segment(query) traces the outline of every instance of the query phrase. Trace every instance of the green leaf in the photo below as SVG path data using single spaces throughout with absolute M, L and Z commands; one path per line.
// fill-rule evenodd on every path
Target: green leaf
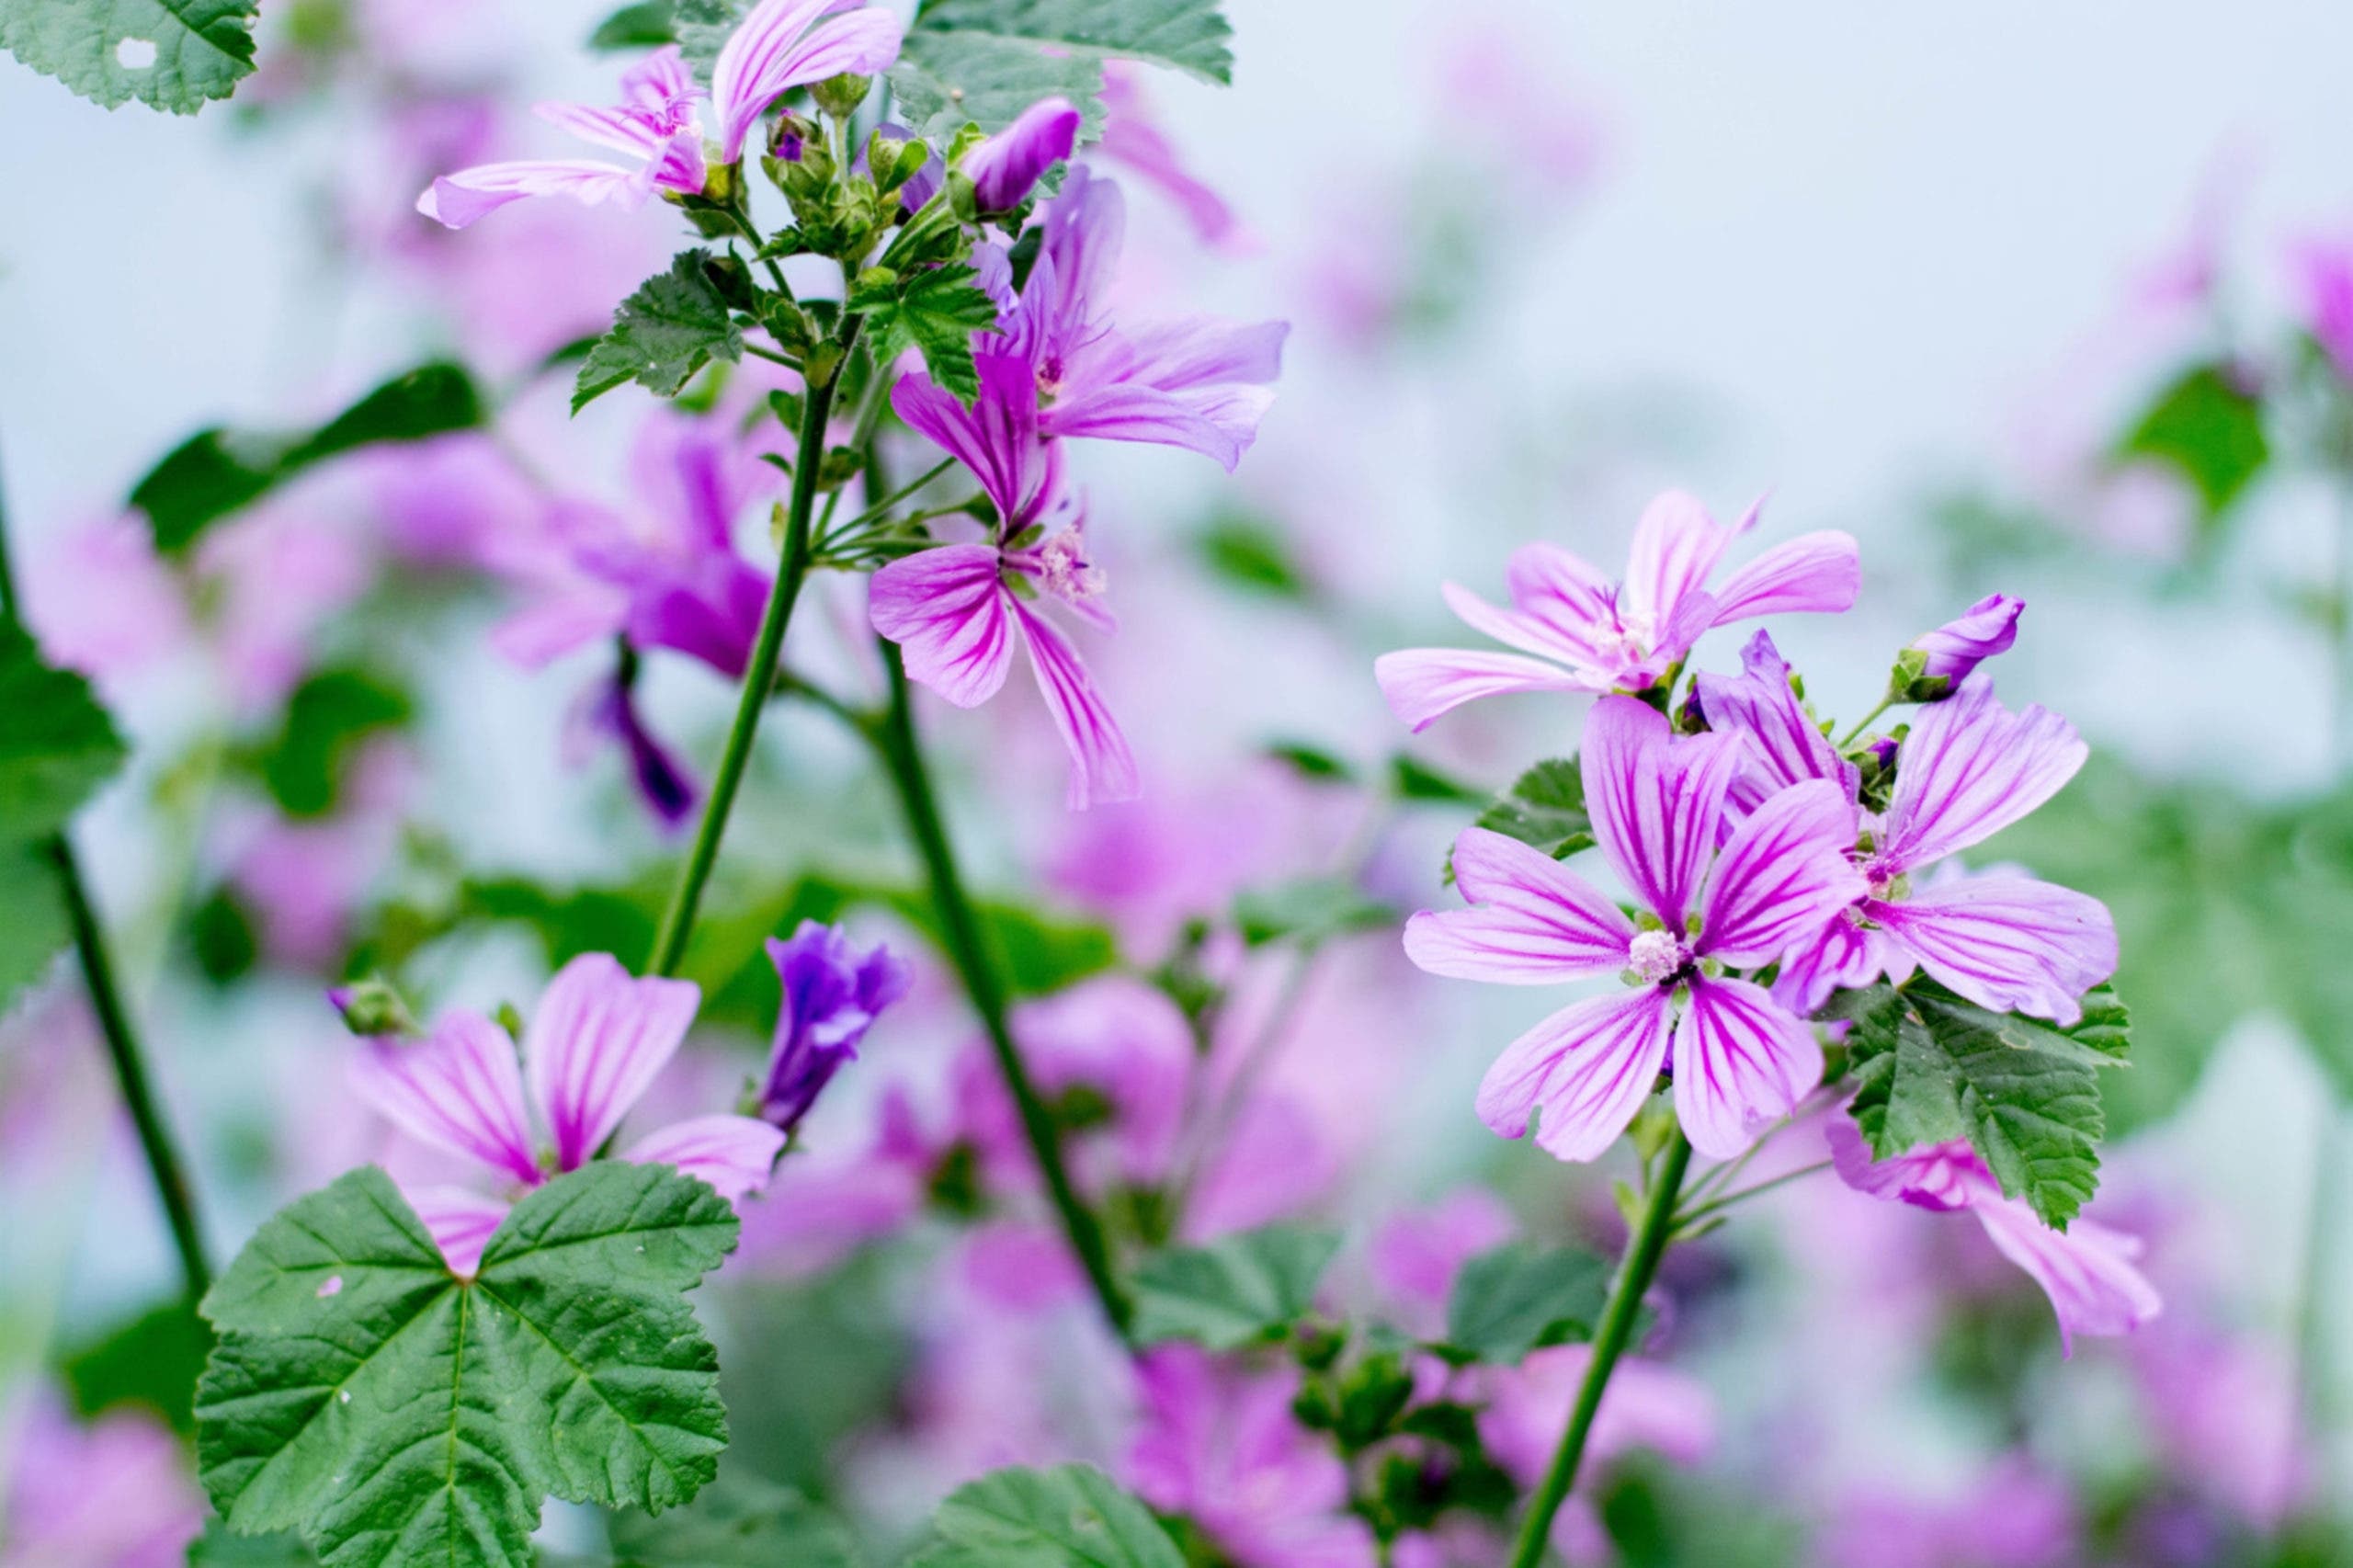
M 1512 1243 L 1469 1259 L 1458 1275 L 1448 1302 L 1447 1348 L 1465 1358 L 1500 1365 L 1516 1365 L 1535 1348 L 1588 1339 L 1607 1301 L 1610 1267 L 1601 1257 L 1581 1248 L 1541 1249 L 1525 1243 Z
M 1312 597 L 1313 585 L 1305 567 L 1296 560 L 1281 529 L 1269 520 L 1236 511 L 1222 510 L 1195 534 L 1192 540 L 1203 564 L 1211 574 L 1230 585 L 1279 598 L 1303 600 Z
M 1188 1338 L 1214 1349 L 1231 1349 L 1275 1336 L 1312 1307 L 1315 1287 L 1340 1245 L 1336 1233 L 1284 1226 L 1270 1226 L 1222 1237 L 1204 1245 L 1165 1250 L 1150 1257 L 1134 1272 L 1135 1335 L 1140 1343 Z
M 587 40 L 587 48 L 599 51 L 651 50 L 676 41 L 676 17 L 673 0 L 642 0 L 617 8 L 601 21 Z
M 392 378 L 313 430 L 295 433 L 244 431 L 217 427 L 200 431 L 165 457 L 132 488 L 128 504 L 148 516 L 158 549 L 169 554 L 184 551 L 209 525 L 246 506 L 308 467 L 330 458 L 372 444 L 407 442 L 482 426 L 486 416 L 484 403 L 470 375 L 458 364 L 435 360 Z
M 1406 754 L 1399 753 L 1391 758 L 1391 781 L 1392 793 L 1400 800 L 1422 802 L 1459 804 L 1480 803 L 1487 800 L 1484 792 L 1432 768 Z
M 708 1186 L 668 1168 L 599 1161 L 527 1194 L 492 1237 L 474 1279 L 453 1278 L 422 1224 L 381 1170 L 366 1166 L 293 1203 L 262 1226 L 201 1304 L 222 1336 L 197 1391 L 198 1449 L 203 1482 L 227 1524 L 242 1535 L 299 1529 L 330 1568 L 427 1560 L 465 1565 L 526 1565 L 543 1496 L 658 1511 L 688 1501 L 711 1477 L 727 1437 L 713 1349 L 681 1297 L 734 1245 L 734 1213 Z
M 184 1436 L 194 1434 L 193 1400 L 196 1384 L 215 1338 L 210 1328 L 185 1300 L 176 1297 L 65 1351 L 59 1367 L 78 1413 L 87 1418 L 120 1405 L 140 1405 L 160 1416 Z
M 1182 71 L 1217 85 L 1231 84 L 1230 30 L 1216 0 L 931 0 L 921 6 L 889 79 L 911 124 L 926 135 L 949 135 L 968 120 L 993 133 L 1041 97 L 1059 93 L 1081 105 L 1090 137 L 1100 128 L 1101 64 L 1109 58 L 1130 59 Z
M 221 1518 L 209 1518 L 203 1535 L 188 1546 L 188 1568 L 317 1568 L 318 1559 L 295 1533 L 284 1532 L 251 1537 L 234 1534 Z
M 365 670 L 333 667 L 312 674 L 290 694 L 279 730 L 254 761 L 276 802 L 291 817 L 317 817 L 329 812 L 338 801 L 347 768 L 369 736 L 405 725 L 412 713 L 407 694 Z
M 1097 1470 L 1086 1465 L 1065 1465 L 1045 1470 L 1008 1469 L 988 1473 L 951 1494 L 932 1517 L 929 1540 L 909 1562 L 908 1568 L 1184 1568 L 1185 1559 L 1148 1508 Z
M 2241 372 L 2226 363 L 2197 366 L 2165 388 L 2118 446 L 2119 457 L 2154 458 L 2177 469 L 2198 491 L 2209 523 L 2226 510 L 2263 469 L 2270 456 L 2260 395 L 2243 387 Z
M 1395 923 L 1396 913 L 1341 878 L 1308 878 L 1245 892 L 1235 900 L 1234 920 L 1247 945 L 1256 947 L 1288 938 L 1318 942 L 1352 932 L 1383 927 Z
M 42 845 L 32 843 L 0 846 L 0 887 L 6 887 L 6 918 L 0 920 L 0 1016 L 5 1016 L 21 992 L 43 981 L 73 938 L 52 860 Z
M 82 676 L 48 665 L 29 631 L 13 620 L 0 617 L 0 847 L 14 848 L 44 839 L 63 828 L 95 790 L 119 767 L 126 748 Z
M 1329 752 L 1297 742 L 1271 742 L 1263 748 L 1266 756 L 1287 766 L 1302 779 L 1317 783 L 1350 784 L 1356 781 L 1356 771 L 1347 762 Z
M 2007 1196 L 2023 1197 L 2045 1222 L 2063 1230 L 2097 1188 L 2098 1142 L 2106 1130 L 2096 1074 L 2120 1060 L 2120 1011 L 2109 997 L 2086 1013 L 2087 1037 L 2020 1017 L 1990 1013 L 1923 977 L 1899 989 L 1883 983 L 1836 998 L 1830 1013 L 1854 1022 L 1847 1043 L 1859 1089 L 1850 1110 L 1877 1158 L 1887 1158 L 1915 1147 L 1966 1138 L 1984 1161 Z
M 791 1490 L 763 1481 L 729 1475 L 708 1488 L 688 1507 L 657 1518 L 631 1512 L 614 1516 L 609 1527 L 616 1563 L 625 1568 L 855 1568 L 859 1560 L 854 1541 L 841 1521 Z
M 972 333 L 995 326 L 998 312 L 995 301 L 972 281 L 978 275 L 972 267 L 955 264 L 919 270 L 892 286 L 859 288 L 851 294 L 848 307 L 866 313 L 871 349 L 878 365 L 888 365 L 910 347 L 918 349 L 934 381 L 969 406 L 978 395 L 979 384 L 971 345 Z
M 1594 845 L 1591 819 L 1586 806 L 1581 769 L 1575 758 L 1542 760 L 1526 771 L 1476 819 L 1475 824 L 1529 844 L 1555 858 L 1564 858 Z
M 741 359 L 744 340 L 722 295 L 704 272 L 711 253 L 697 247 L 676 256 L 669 270 L 647 279 L 618 310 L 612 326 L 589 352 L 579 371 L 571 405 L 574 414 L 597 396 L 633 380 L 663 398 L 674 396 L 714 357 L 733 362 Z
M 254 68 L 256 0 L 10 0 L 0 7 L 0 45 L 28 65 L 109 109 L 135 98 L 157 109 L 191 115 L 210 100 L 225 98 Z

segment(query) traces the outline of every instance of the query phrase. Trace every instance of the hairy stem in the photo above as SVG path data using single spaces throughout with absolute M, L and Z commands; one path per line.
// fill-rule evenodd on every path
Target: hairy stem
M 1679 1128 L 1673 1134 L 1637 1229 L 1631 1236 L 1592 1343 L 1592 1352 L 1565 1430 L 1550 1467 L 1524 1517 L 1510 1562 L 1511 1568 L 1536 1568 L 1544 1556 L 1553 1519 L 1575 1482 L 1588 1437 L 1609 1378 L 1629 1340 L 1643 1298 L 1654 1276 L 1669 1239 L 1674 1211 L 1692 1151 Z
M 646 971 L 651 974 L 670 975 L 678 967 L 753 748 L 760 719 L 776 680 L 784 641 L 808 567 L 817 481 L 824 452 L 826 429 L 839 372 L 805 389 L 790 495 L 784 545 L 777 576 L 744 678 L 737 710 L 691 847 L 660 925 Z M 861 318 L 846 316 L 838 339 L 845 357 L 855 340 Z
M 1131 1305 L 1114 1271 L 1100 1221 L 1074 1187 L 1063 1158 L 1058 1127 L 1036 1089 L 1010 1030 L 1004 980 L 962 881 L 914 723 L 910 686 L 896 645 L 881 642 L 891 682 L 888 707 L 867 729 L 894 785 L 925 871 L 948 954 L 981 1021 L 1070 1245 L 1083 1267 L 1109 1324 L 1124 1341 L 1129 1332 Z
M 188 1301 L 194 1304 L 208 1290 L 211 1277 L 188 1168 L 153 1089 L 142 1049 L 119 988 L 109 950 L 68 832 L 61 830 L 40 845 L 41 853 L 54 867 L 77 958 L 122 1098 L 129 1112 L 177 1253 Z M 17 620 L 18 609 L 7 548 L 6 506 L 0 503 L 0 617 Z

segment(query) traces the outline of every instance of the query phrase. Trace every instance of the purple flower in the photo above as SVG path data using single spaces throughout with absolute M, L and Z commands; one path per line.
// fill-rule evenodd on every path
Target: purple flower
M 2292 251 L 2290 258 L 2302 296 L 2302 308 L 2305 325 L 2342 377 L 2353 381 L 2353 240 L 2304 242 Z
M 1094 603 L 1103 589 L 1103 574 L 1085 557 L 1083 518 L 1062 491 L 1059 449 L 1040 434 L 1040 413 L 1029 366 L 1004 353 L 976 355 L 982 392 L 969 410 L 921 373 L 903 378 L 892 390 L 892 404 L 912 427 L 934 439 L 972 472 L 999 514 L 989 542 L 939 546 L 891 563 L 873 575 L 869 613 L 875 631 L 902 647 L 908 675 L 960 707 L 977 707 L 1002 688 L 1017 643 L 1026 648 L 1041 692 L 1074 762 L 1067 800 L 1073 808 L 1133 798 L 1141 788 L 1131 750 L 1071 644 L 1029 600 L 1056 600 L 1082 619 L 1108 630 L 1109 618 Z
M 976 208 L 983 213 L 1007 211 L 1027 198 L 1043 173 L 1072 154 L 1084 116 L 1068 99 L 1058 96 L 1043 98 L 1021 113 L 1006 129 L 982 141 L 966 153 L 960 166 L 974 185 Z
M 581 761 L 597 743 L 608 740 L 620 745 L 628 763 L 631 780 L 642 801 L 664 827 L 676 829 L 694 814 L 700 790 L 692 777 L 646 725 L 635 708 L 633 681 L 619 674 L 593 684 L 574 709 L 566 734 L 567 761 Z
M 998 333 L 979 335 L 977 350 L 1013 356 L 1027 367 L 1040 433 L 1047 437 L 1086 437 L 1176 446 L 1212 457 L 1232 472 L 1272 401 L 1288 323 L 1239 324 L 1204 315 L 1129 327 L 1110 321 L 1102 306 L 1123 242 L 1125 209 L 1118 186 L 1077 167 L 1042 213 L 1042 245 L 1017 299 L 998 289 L 1005 313 Z M 985 276 L 1010 280 L 1002 251 L 981 252 Z
M 2009 870 L 1942 874 L 1927 882 L 1921 873 L 2022 819 L 2056 793 L 2080 768 L 2087 751 L 2068 722 L 2036 704 L 2014 715 L 1995 700 L 1989 678 L 1972 676 L 1951 699 L 1928 708 L 1899 748 L 1896 781 L 1884 816 L 1853 856 L 1869 886 L 1853 908 L 1787 960 L 1775 992 L 1787 1005 L 1810 1013 L 1838 988 L 1865 985 L 1883 972 L 1903 980 L 1916 963 L 1954 992 L 1995 1011 L 2017 1011 L 2070 1026 L 2081 1017 L 2080 996 L 2114 972 L 2118 957 L 2117 931 L 2105 905 L 2087 895 Z
M 610 108 L 553 103 L 536 106 L 541 117 L 594 143 L 640 159 L 634 168 L 598 160 L 515 161 L 480 165 L 436 179 L 417 201 L 418 210 L 451 228 L 464 228 L 494 210 L 528 196 L 563 195 L 591 206 L 610 201 L 631 210 L 642 205 L 655 188 L 684 194 L 700 194 L 706 176 L 702 131 L 696 111 L 697 92 L 676 45 L 652 53 L 622 77 L 623 102 Z M 896 59 L 904 24 L 889 11 L 850 0 L 761 0 L 730 36 L 713 68 L 711 97 L 718 119 L 722 162 L 735 164 L 755 124 L 786 91 L 845 74 L 872 74 Z M 824 21 L 829 14 L 847 9 L 850 14 Z
M 549 983 L 524 1035 L 520 1052 L 500 1027 L 477 1012 L 454 1009 L 422 1043 L 369 1042 L 352 1064 L 352 1082 L 360 1096 L 412 1137 L 472 1161 L 512 1188 L 529 1189 L 590 1161 L 682 1043 L 698 1006 L 699 990 L 691 982 L 631 977 L 609 954 L 586 954 L 566 964 Z M 713 1115 L 679 1121 L 635 1142 L 619 1156 L 636 1163 L 670 1165 L 708 1183 L 731 1201 L 763 1187 L 785 1135 L 764 1122 L 741 1116 Z M 456 1273 L 472 1274 L 508 1204 L 460 1187 L 424 1187 L 406 1194 Z
M 789 941 L 770 938 L 766 947 L 781 982 L 782 998 L 767 1076 L 760 1094 L 759 1118 L 790 1136 L 842 1064 L 856 1058 L 858 1046 L 882 1010 L 904 996 L 911 983 L 907 965 L 880 944 L 861 952 L 852 948 L 847 935 L 838 927 L 804 920 Z
M 2071 1354 L 2073 1335 L 2125 1334 L 2159 1314 L 2162 1304 L 2156 1290 L 2132 1262 L 2142 1249 L 2138 1238 L 2079 1216 L 2064 1233 L 2046 1227 L 2023 1200 L 2005 1197 L 1991 1172 L 1964 1140 L 1922 1148 L 1874 1163 L 1858 1129 L 1842 1117 L 1826 1127 L 1836 1169 L 1849 1187 L 1876 1197 L 1939 1211 L 1966 1210 L 1974 1214 L 1997 1249 L 2032 1278 L 2051 1300 L 2062 1329 L 2063 1347 Z
M 1708 585 L 1726 548 L 1756 521 L 1756 506 L 1729 528 L 1717 524 L 1694 497 L 1671 491 L 1651 503 L 1637 527 L 1625 579 L 1614 585 L 1581 558 L 1551 543 L 1533 543 L 1514 552 L 1506 576 L 1513 608 L 1501 609 L 1449 582 L 1443 590 L 1449 607 L 1470 626 L 1519 652 L 1417 649 L 1388 653 L 1376 662 L 1376 676 L 1393 712 L 1416 732 L 1462 702 L 1502 693 L 1543 690 L 1589 692 L 1642 691 L 1662 680 L 1709 628 L 1768 614 L 1796 611 L 1840 612 L 1850 607 L 1859 588 L 1859 565 L 1854 539 L 1835 529 L 1808 534 L 1767 551 L 1711 592 Z
M 1106 116 L 1096 152 L 1120 164 L 1176 202 L 1203 244 L 1232 250 L 1241 248 L 1244 234 L 1230 204 L 1189 171 L 1144 104 L 1138 68 L 1127 62 L 1112 61 L 1105 62 L 1101 97 Z
M 1703 672 L 1696 676 L 1690 687 L 1710 729 L 1739 734 L 1746 749 L 1729 797 L 1740 812 L 1752 810 L 1780 790 L 1815 778 L 1834 782 L 1849 801 L 1855 797 L 1860 778 L 1858 767 L 1844 758 L 1801 703 L 1791 681 L 1791 671 L 1768 632 L 1759 629 L 1743 651 L 1745 675 L 1733 678 Z
M 1635 699 L 1608 697 L 1596 706 L 1587 727 L 1581 768 L 1599 847 L 1645 912 L 1640 926 L 1592 884 L 1536 849 L 1496 833 L 1472 828 L 1458 838 L 1452 865 L 1470 909 L 1415 915 L 1404 931 L 1408 957 L 1430 973 L 1503 983 L 1552 983 L 1620 971 L 1630 989 L 1564 1008 L 1512 1043 L 1486 1074 L 1476 1101 L 1481 1119 L 1504 1137 L 1524 1135 L 1531 1111 L 1543 1110 L 1538 1143 L 1562 1159 L 1592 1160 L 1611 1144 L 1649 1095 L 1672 1042 L 1677 1112 L 1695 1148 L 1715 1159 L 1742 1153 L 1759 1125 L 1786 1114 L 1821 1078 L 1822 1052 L 1810 1027 L 1753 983 L 1714 973 L 1719 967 L 1762 968 L 1865 892 L 1863 879 L 1843 853 L 1852 839 L 1852 807 L 1835 786 L 1814 779 L 1776 792 L 1728 835 L 1727 800 L 1743 746 L 1733 735 L 1673 736 L 1666 720 Z
M 1995 593 L 1981 599 L 1957 619 L 1914 640 L 1907 647 L 1908 657 L 1897 666 L 1909 678 L 1909 689 L 1917 700 L 1940 700 L 1972 675 L 1982 661 L 2006 652 L 2015 643 L 2018 621 L 2025 607 L 2023 599 Z M 1924 690 L 1921 682 L 1937 683 Z

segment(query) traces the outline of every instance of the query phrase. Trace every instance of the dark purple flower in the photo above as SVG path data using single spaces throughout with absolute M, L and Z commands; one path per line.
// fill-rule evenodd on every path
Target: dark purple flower
M 2018 621 L 2024 608 L 2024 600 L 1995 593 L 1981 599 L 1957 619 L 1914 640 L 1898 666 L 1915 700 L 1940 700 L 1949 696 L 1986 659 L 2008 651 L 2016 640 Z
M 859 952 L 841 928 L 804 920 L 790 940 L 770 939 L 766 946 L 781 981 L 782 999 L 770 1060 L 756 1114 L 790 1136 L 840 1067 L 856 1056 L 858 1044 L 881 1011 L 905 994 L 911 980 L 905 963 L 880 944 Z
M 700 791 L 692 777 L 646 725 L 634 706 L 633 683 L 624 676 L 616 676 L 589 688 L 575 710 L 566 742 L 567 754 L 575 762 L 583 759 L 597 743 L 608 739 L 620 744 L 628 761 L 631 781 L 643 802 L 665 827 L 677 829 L 695 812 Z

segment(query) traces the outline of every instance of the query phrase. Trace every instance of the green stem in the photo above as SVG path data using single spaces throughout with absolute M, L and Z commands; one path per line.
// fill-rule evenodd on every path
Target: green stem
M 731 811 L 750 758 L 760 719 L 774 686 L 786 634 L 808 567 L 816 483 L 824 455 L 827 424 L 837 382 L 838 373 L 805 389 L 788 510 L 786 538 L 778 574 L 744 678 L 737 710 L 692 846 L 661 923 L 647 969 L 650 974 L 671 975 L 681 961 L 706 883 L 715 863 Z M 845 359 L 857 336 L 860 317 L 846 316 L 838 339 Z
M 199 1301 L 210 1284 L 211 1274 L 186 1165 L 154 1092 L 142 1051 L 116 976 L 109 950 L 68 832 L 60 830 L 42 843 L 41 851 L 53 864 L 85 982 L 123 1100 L 131 1116 L 177 1253 L 190 1304 Z M 0 504 L 0 618 L 17 619 L 17 604 L 7 549 L 6 506 Z
M 1075 1190 L 1063 1158 L 1058 1127 L 1032 1082 L 1010 1029 L 1003 977 L 965 889 L 914 724 L 910 686 L 897 646 L 880 642 L 890 676 L 890 700 L 884 712 L 867 731 L 890 774 L 924 867 L 948 954 L 981 1021 L 1066 1236 L 1115 1332 L 1126 1339 L 1131 1316 L 1128 1297 L 1118 1280 L 1098 1219 Z
M 1852 727 L 1844 738 L 1837 743 L 1837 748 L 1842 752 L 1850 745 L 1868 729 L 1870 725 L 1891 708 L 1897 699 L 1893 693 L 1881 699 L 1879 704 Z
M 1535 1568 L 1544 1557 L 1553 1519 L 1575 1482 L 1586 1441 L 1608 1381 L 1630 1338 L 1642 1302 L 1669 1241 L 1674 1209 L 1693 1151 L 1679 1128 L 1673 1135 L 1638 1227 L 1631 1237 L 1593 1341 L 1591 1356 L 1559 1448 L 1522 1523 L 1509 1568 Z
M 1825 1160 L 1803 1166 L 1710 1200 L 1703 1201 L 1676 1215 L 1674 1224 L 1677 1233 L 1686 1230 L 1697 1222 L 1742 1202 L 1830 1167 L 1831 1162 Z

